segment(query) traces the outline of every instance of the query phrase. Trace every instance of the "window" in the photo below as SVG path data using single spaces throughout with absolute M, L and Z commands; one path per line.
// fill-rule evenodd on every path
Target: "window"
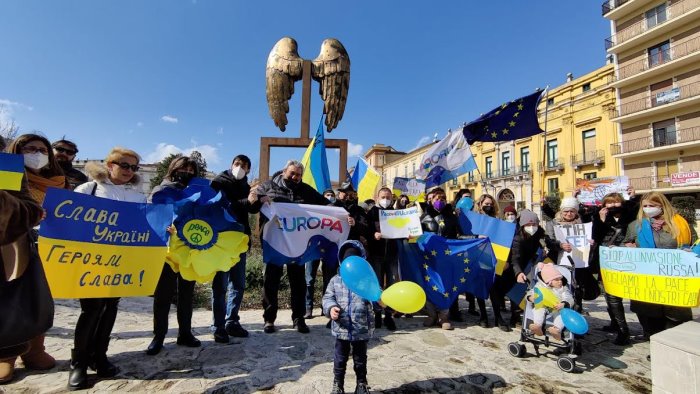
M 558 144 L 556 139 L 547 141 L 547 167 L 549 168 L 556 167 L 558 163 Z
M 548 98 L 546 104 L 548 106 L 552 106 L 554 103 L 554 99 L 552 98 Z
M 591 87 L 590 83 L 585 83 L 587 84 L 582 85 L 582 92 L 584 92 L 584 93 L 590 90 L 591 88 Z
M 491 178 L 493 177 L 492 170 L 492 160 L 493 158 L 489 156 L 485 158 L 485 166 L 486 178 Z
M 657 147 L 671 145 L 677 143 L 676 136 L 676 128 L 674 119 L 670 119 L 662 121 L 656 122 L 652 124 L 653 132 L 653 137 L 654 147 Z
M 529 172 L 530 167 L 529 158 L 529 147 L 522 147 L 520 153 L 521 171 L 524 172 Z
M 649 67 L 653 67 L 667 62 L 671 60 L 671 56 L 670 45 L 669 40 L 648 49 Z
M 473 171 L 470 171 L 468 174 L 468 182 L 474 182 L 474 176 Z
M 645 17 L 647 26 L 647 30 L 657 25 L 666 21 L 667 19 L 666 7 L 666 3 L 664 3 L 650 10 L 645 13 Z
M 584 173 L 583 175 L 584 179 L 589 180 L 596 179 L 597 177 L 597 173 L 595 172 L 590 172 L 588 173 Z
M 586 130 L 582 132 L 583 138 L 583 162 L 590 162 L 596 159 L 596 132 L 595 128 L 590 130 Z
M 677 160 L 669 160 L 665 161 L 659 161 L 655 162 L 656 168 L 656 183 L 657 187 L 666 187 L 670 186 L 670 180 L 671 174 L 674 174 L 678 172 L 678 164 Z
M 407 178 L 408 176 L 408 166 L 406 163 L 404 166 L 404 178 Z
M 377 165 L 380 166 L 384 164 L 384 155 L 379 155 L 377 158 Z
M 510 152 L 502 152 L 501 163 L 501 167 L 502 175 L 507 176 L 505 175 L 509 175 L 510 171 Z
M 549 178 L 548 181 L 548 192 L 551 194 L 549 195 L 554 194 L 559 192 L 558 182 L 558 178 Z

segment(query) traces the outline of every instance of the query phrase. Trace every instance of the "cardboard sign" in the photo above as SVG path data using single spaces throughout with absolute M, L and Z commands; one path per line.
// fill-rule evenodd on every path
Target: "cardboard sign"
M 425 181 L 411 178 L 402 178 L 398 177 L 394 179 L 392 190 L 394 195 L 397 199 L 400 195 L 404 194 L 408 196 L 410 202 L 425 202 Z
M 572 265 L 568 258 L 569 256 L 573 259 L 575 268 L 583 268 L 588 267 L 589 256 L 591 244 L 589 242 L 592 238 L 592 223 L 587 223 L 583 224 L 573 224 L 555 225 L 554 227 L 556 238 L 560 243 L 568 243 L 572 245 L 572 252 L 563 252 L 559 264 L 564 265 Z
M 604 196 L 610 193 L 618 193 L 622 194 L 624 199 L 628 201 L 629 197 L 626 191 L 629 185 L 629 179 L 625 176 L 619 177 L 611 177 L 592 179 L 576 179 L 576 186 L 580 191 L 577 197 L 580 202 L 585 205 L 600 205 Z
M 398 239 L 412 237 L 417 237 L 423 234 L 420 221 L 420 216 L 416 207 L 413 207 L 401 210 L 379 210 L 379 221 L 382 238 L 389 239 Z

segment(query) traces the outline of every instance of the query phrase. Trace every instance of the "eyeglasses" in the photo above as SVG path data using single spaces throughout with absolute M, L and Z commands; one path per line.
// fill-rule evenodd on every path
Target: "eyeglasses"
M 71 156 L 76 154 L 77 152 L 77 150 L 73 150 L 60 147 L 54 147 L 55 151 L 66 154 Z
M 126 170 L 130 169 L 134 172 L 138 171 L 140 167 L 137 165 L 130 165 L 129 163 L 123 162 L 118 162 L 114 161 L 110 163 L 113 164 L 118 165 L 121 169 Z
M 48 155 L 48 149 L 41 147 L 38 148 L 34 146 L 25 146 L 20 150 L 24 153 L 35 153 L 39 152 L 45 155 Z

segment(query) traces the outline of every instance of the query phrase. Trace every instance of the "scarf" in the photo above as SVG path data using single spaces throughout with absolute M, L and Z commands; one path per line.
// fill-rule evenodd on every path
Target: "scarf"
M 66 188 L 66 181 L 64 176 L 60 175 L 47 178 L 41 176 L 27 171 L 29 191 L 32 197 L 38 204 L 43 204 L 47 189 L 50 187 L 61 188 Z

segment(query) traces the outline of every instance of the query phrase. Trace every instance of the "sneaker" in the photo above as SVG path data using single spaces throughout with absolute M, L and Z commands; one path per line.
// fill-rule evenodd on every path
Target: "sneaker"
M 215 342 L 217 343 L 221 343 L 228 344 L 229 342 L 229 336 L 226 329 L 217 328 L 213 334 Z
M 383 322 L 388 331 L 393 331 L 397 329 L 394 319 L 390 316 L 392 315 L 388 315 L 384 318 Z
M 294 320 L 293 327 L 297 327 L 296 328 L 299 333 L 303 333 L 305 334 L 310 332 L 310 331 L 303 318 L 299 318 L 299 319 Z
M 249 335 L 248 331 L 243 328 L 240 324 L 239 322 L 235 322 L 226 327 L 226 330 L 227 334 L 233 337 L 244 338 L 248 337 Z
M 369 388 L 366 383 L 362 382 L 358 382 L 355 389 L 354 393 L 357 394 L 370 394 L 369 389 Z
M 263 329 L 264 333 L 270 334 L 275 332 L 275 328 L 274 323 L 270 322 L 265 322 Z
M 346 393 L 344 391 L 343 384 L 336 380 L 334 380 L 331 392 L 331 394 L 342 394 Z

